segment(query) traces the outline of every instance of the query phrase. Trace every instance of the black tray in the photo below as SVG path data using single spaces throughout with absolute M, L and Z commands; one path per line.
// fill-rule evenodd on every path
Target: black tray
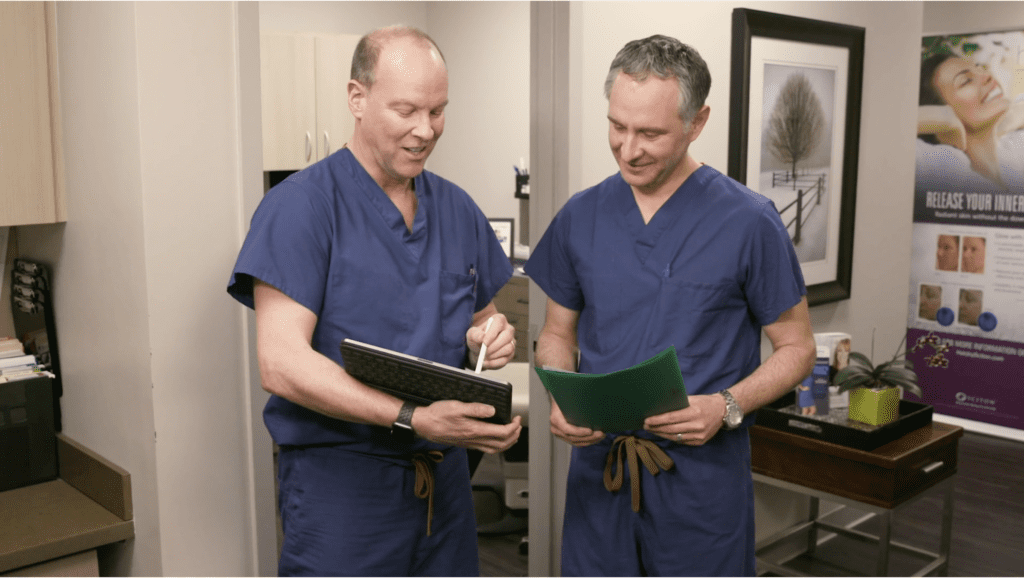
M 833 410 L 828 421 L 824 419 L 796 414 L 786 410 L 796 406 L 795 392 L 790 392 L 774 402 L 758 410 L 756 414 L 756 424 L 762 426 L 861 450 L 870 451 L 899 438 L 910 432 L 932 423 L 933 406 L 907 400 L 900 400 L 899 416 L 895 421 L 879 426 L 874 426 L 846 419 L 847 408 Z

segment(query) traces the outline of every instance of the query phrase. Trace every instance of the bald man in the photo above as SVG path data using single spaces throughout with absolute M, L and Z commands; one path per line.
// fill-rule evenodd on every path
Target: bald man
M 466 448 L 495 453 L 511 447 L 521 432 L 520 417 L 503 426 L 481 421 L 494 413 L 493 406 L 446 401 L 418 407 L 359 382 L 345 372 L 338 345 L 347 337 L 453 366 L 475 365 L 482 345 L 487 344 L 483 368 L 501 368 L 515 355 L 514 330 L 491 300 L 512 275 L 511 266 L 482 212 L 463 189 L 423 168 L 442 133 L 448 99 L 448 74 L 441 51 L 425 33 L 410 27 L 388 27 L 363 36 L 353 57 L 347 100 L 356 124 L 348 146 L 282 182 L 268 193 L 257 210 L 228 287 L 229 294 L 256 311 L 258 352 L 263 387 L 273 395 L 264 410 L 264 420 L 279 449 L 279 504 L 285 538 L 279 565 L 280 575 L 479 575 L 475 524 Z

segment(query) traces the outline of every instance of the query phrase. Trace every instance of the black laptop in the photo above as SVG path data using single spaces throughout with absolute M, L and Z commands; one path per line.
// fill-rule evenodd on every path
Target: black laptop
M 508 382 L 491 378 L 473 371 L 454 367 L 346 338 L 340 346 L 345 369 L 353 377 L 366 384 L 406 400 L 425 405 L 441 400 L 456 400 L 464 402 L 480 402 L 495 407 L 496 413 L 485 421 L 504 425 L 511 421 L 511 407 L 512 385 Z

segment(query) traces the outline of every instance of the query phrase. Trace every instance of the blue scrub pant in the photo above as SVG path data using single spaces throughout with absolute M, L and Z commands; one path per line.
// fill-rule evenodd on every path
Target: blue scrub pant
M 674 461 L 673 468 L 653 476 L 641 465 L 641 504 L 639 514 L 631 509 L 631 474 L 626 467 L 622 488 L 613 494 L 604 487 L 603 474 L 613 435 L 593 446 L 573 449 L 568 481 L 562 544 L 561 572 L 563 576 L 753 576 L 755 571 L 753 496 L 747 430 L 723 431 L 702 447 L 692 447 L 641 434 L 645 438 L 654 440 Z
M 431 536 L 426 536 L 428 501 L 414 495 L 415 470 L 411 460 L 358 453 L 335 446 L 283 447 L 279 454 L 279 503 L 284 534 L 284 542 L 279 563 L 279 575 L 350 576 L 479 576 L 479 566 L 475 518 L 465 449 L 456 449 L 446 452 L 442 461 L 434 465 L 435 486 Z

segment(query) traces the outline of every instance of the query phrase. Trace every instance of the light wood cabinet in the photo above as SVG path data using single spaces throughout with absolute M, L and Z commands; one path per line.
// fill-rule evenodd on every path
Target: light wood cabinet
M 261 77 L 264 153 L 264 171 L 301 169 L 327 156 L 343 146 L 352 133 L 354 122 L 347 104 L 347 91 L 352 55 L 360 37 L 355 35 L 320 35 L 272 32 L 261 34 Z
M 0 226 L 10 226 L 60 222 L 66 220 L 63 186 L 63 160 L 61 151 L 60 110 L 56 68 L 55 7 L 52 2 L 0 2 L 0 176 Z

